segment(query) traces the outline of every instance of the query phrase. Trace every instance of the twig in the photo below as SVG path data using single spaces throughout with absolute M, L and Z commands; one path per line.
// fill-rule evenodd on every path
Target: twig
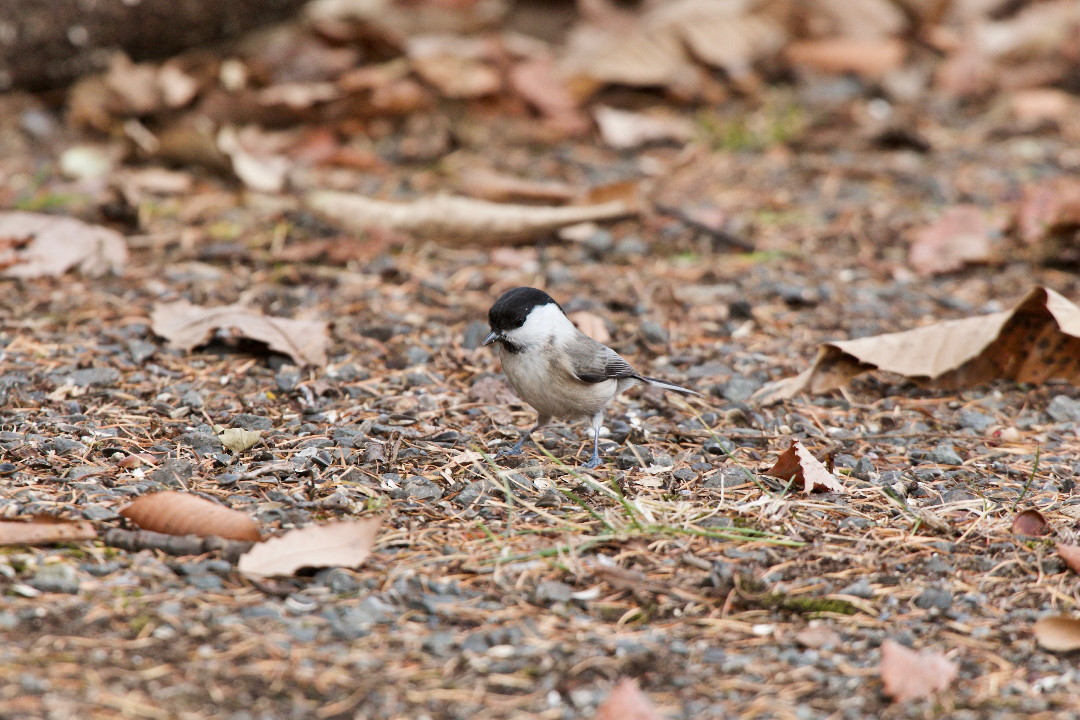
M 204 537 L 193 535 L 176 536 L 144 530 L 131 531 L 118 528 L 106 530 L 101 539 L 106 545 L 133 552 L 145 549 L 155 549 L 174 556 L 198 555 L 214 552 L 220 552 L 223 559 L 232 563 L 236 563 L 240 556 L 253 546 L 254 542 L 231 540 L 215 536 Z

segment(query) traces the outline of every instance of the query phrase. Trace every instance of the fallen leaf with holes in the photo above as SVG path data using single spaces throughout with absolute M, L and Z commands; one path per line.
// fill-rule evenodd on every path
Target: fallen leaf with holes
M 0 546 L 24 545 L 31 546 L 49 545 L 59 543 L 76 542 L 95 539 L 98 535 L 97 531 L 91 523 L 86 521 L 73 521 L 49 516 L 39 515 L 25 521 L 13 520 L 0 520 Z
M 266 344 L 271 350 L 290 356 L 297 365 L 323 366 L 327 363 L 328 325 L 322 321 L 288 319 L 266 316 L 241 305 L 233 305 L 209 308 L 195 305 L 183 300 L 156 305 L 151 314 L 152 328 L 155 334 L 167 339 L 171 347 L 188 351 L 208 342 L 217 330 L 229 330 L 243 337 Z
M 917 652 L 891 639 L 886 639 L 881 646 L 882 655 L 880 673 L 884 686 L 885 693 L 898 703 L 927 697 L 948 687 L 958 674 L 958 666 L 938 652 L 929 651 Z
M 1046 519 L 1039 511 L 1032 509 L 1028 509 L 1016 514 L 1013 519 L 1011 526 L 1012 534 L 1034 537 L 1046 535 L 1050 530 L 1050 526 Z
M 925 276 L 953 272 L 971 264 L 986 263 L 992 259 L 993 249 L 991 238 L 995 231 L 982 209 L 974 205 L 959 205 L 949 209 L 933 223 L 916 231 L 909 252 L 909 262 L 916 272 Z
M 241 428 L 227 428 L 216 424 L 213 428 L 223 446 L 236 454 L 240 453 L 255 446 L 261 439 L 261 431 L 254 431 Z
M 816 491 L 847 492 L 846 488 L 832 473 L 805 448 L 799 440 L 794 440 L 789 448 L 779 456 L 773 466 L 762 474 L 781 479 L 785 482 L 793 482 L 802 486 L 804 491 L 808 493 Z
M 1056 550 L 1058 554 L 1069 569 L 1076 573 L 1080 573 L 1080 546 L 1062 543 L 1056 543 Z
M 351 521 L 337 522 L 297 529 L 257 544 L 239 558 L 238 569 L 245 575 L 255 578 L 283 575 L 291 575 L 301 568 L 341 567 L 352 568 L 360 566 L 369 555 L 374 544 L 382 518 L 376 517 Z
M 636 210 L 627 202 L 620 200 L 590 205 L 551 207 L 492 203 L 475 199 L 444 195 L 431 196 L 404 203 L 389 202 L 355 194 L 333 191 L 314 191 L 305 195 L 304 204 L 312 211 L 350 230 L 365 232 L 373 228 L 406 233 L 434 239 L 468 239 L 494 242 L 513 238 L 526 239 L 581 222 L 615 219 L 635 214 Z
M 1039 619 L 1033 626 L 1033 631 L 1036 640 L 1041 648 L 1054 652 L 1070 652 L 1080 649 L 1080 619 L 1063 616 L 1050 616 Z
M 958 389 L 1001 379 L 1037 384 L 1052 379 L 1080 382 L 1080 308 L 1053 290 L 1037 286 L 1011 310 L 964 319 L 947 321 L 907 331 L 821 345 L 817 357 L 809 368 L 799 375 L 772 383 L 756 392 L 751 400 L 761 403 L 775 402 L 804 392 L 816 394 L 842 387 L 857 375 L 874 370 L 895 373 L 921 384 L 942 389 Z
M 597 709 L 596 720 L 661 720 L 661 717 L 650 700 L 639 688 L 636 680 L 629 678 L 622 678 L 604 701 Z
M 120 511 L 120 514 L 143 529 L 170 535 L 216 536 L 229 539 L 258 542 L 261 538 L 257 527 L 252 519 L 244 513 L 224 506 L 193 494 L 175 491 L 164 491 L 142 496 Z
M 71 218 L 25 212 L 0 212 L 0 276 L 11 278 L 31 278 L 62 275 L 72 269 L 90 277 L 122 273 L 128 257 L 127 247 L 123 236 L 108 228 L 90 224 Z

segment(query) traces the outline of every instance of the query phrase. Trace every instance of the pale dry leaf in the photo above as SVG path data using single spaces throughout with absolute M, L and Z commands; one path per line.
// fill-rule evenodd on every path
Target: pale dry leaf
M 238 568 L 245 576 L 256 578 L 283 575 L 291 575 L 301 568 L 341 567 L 352 568 L 360 566 L 369 555 L 374 544 L 382 517 L 377 517 L 319 525 L 293 530 L 255 545 L 239 559 Z
M 151 314 L 152 329 L 156 334 L 167 339 L 171 347 L 189 351 L 209 341 L 218 329 L 228 329 L 250 339 L 264 343 L 272 350 L 290 356 L 297 365 L 324 366 L 327 360 L 328 330 L 327 322 L 269 317 L 239 305 L 233 305 L 211 308 L 194 305 L 184 299 L 170 303 L 162 303 L 155 306 Z
M 254 521 L 247 515 L 196 495 L 177 491 L 162 491 L 140 497 L 120 511 L 121 515 L 146 530 L 172 535 L 218 536 L 229 539 L 257 542 L 262 538 Z
M 1080 546 L 1062 543 L 1056 543 L 1056 551 L 1068 568 L 1075 573 L 1080 573 Z
M 661 720 L 661 717 L 650 700 L 640 689 L 636 680 L 629 678 L 622 678 L 604 701 L 597 709 L 596 720 Z
M 755 402 L 766 403 L 788 398 L 804 392 L 815 394 L 839 388 L 861 373 L 878 370 L 894 373 L 923 384 L 944 389 L 957 389 L 1001 379 L 1038 384 L 1054 378 L 1080 383 L 1080 308 L 1053 290 L 1037 286 L 1011 310 L 970 318 L 943 322 L 912 330 L 820 345 L 817 357 L 809 368 L 799 375 L 767 385 L 751 397 Z
M 462 193 L 477 198 L 497 203 L 514 202 L 532 202 L 565 203 L 571 200 L 579 193 L 568 184 L 556 181 L 535 181 L 481 167 L 464 169 L 459 173 L 456 184 Z
M 610 342 L 611 337 L 604 319 L 594 313 L 587 311 L 576 311 L 568 314 L 568 318 L 585 334 L 597 341 L 606 344 Z
M 916 231 L 909 252 L 909 262 L 915 271 L 924 276 L 952 272 L 974 263 L 984 263 L 991 260 L 993 251 L 991 237 L 994 227 L 988 222 L 984 211 L 976 205 L 958 205 L 949 209 L 931 224 Z
M 902 66 L 909 50 L 907 42 L 895 38 L 879 39 L 830 38 L 818 40 L 806 40 L 793 42 L 784 49 L 784 56 L 794 65 L 806 67 L 828 74 L 837 75 L 849 73 L 868 78 L 879 78 Z
M 1080 649 L 1080 619 L 1063 616 L 1050 616 L 1039 619 L 1033 626 L 1033 632 L 1040 647 L 1053 652 L 1070 652 Z
M 958 674 L 958 666 L 939 652 L 926 651 L 917 652 L 891 639 L 886 639 L 881 646 L 882 656 L 880 670 L 885 692 L 896 702 L 905 702 L 928 697 L 948 687 Z
M 82 222 L 72 218 L 25 212 L 0 212 L 0 276 L 23 279 L 49 276 L 59 276 L 72 269 L 90 277 L 122 273 L 128 258 L 127 247 L 123 236 L 111 229 Z
M 37 516 L 26 521 L 10 520 L 0 520 L 0 546 L 24 545 L 31 546 L 49 545 L 59 543 L 76 542 L 95 539 L 98 534 L 92 523 L 85 521 L 72 521 L 50 516 Z
M 423 35 L 409 38 L 406 42 L 406 54 L 415 73 L 432 86 L 444 97 L 455 99 L 473 98 L 496 94 L 502 87 L 502 76 L 490 62 L 495 54 L 495 49 L 487 39 L 479 37 L 466 37 L 454 35 Z
M 563 131 L 568 135 L 574 135 L 588 130 L 589 126 L 588 120 L 580 108 L 580 102 L 569 86 L 567 80 L 560 74 L 554 61 L 549 57 L 533 57 L 517 63 L 510 69 L 508 80 L 514 91 L 544 116 L 552 126 Z
M 430 196 L 403 203 L 388 202 L 350 193 L 331 191 L 313 191 L 305 196 L 304 203 L 309 209 L 329 220 L 350 229 L 364 231 L 376 228 L 438 239 L 445 238 L 485 240 L 495 242 L 511 238 L 528 238 L 580 222 L 614 219 L 634 214 L 634 210 L 624 200 L 591 205 L 548 207 L 491 203 L 474 199 L 443 195 Z
M 291 164 L 287 157 L 280 155 L 256 152 L 243 142 L 240 133 L 233 126 L 223 126 L 216 135 L 216 148 L 229 160 L 232 173 L 249 189 L 257 192 L 274 193 L 281 192 L 285 187 Z
M 689 120 L 673 115 L 650 115 L 603 106 L 599 106 L 592 111 L 602 138 L 606 144 L 615 149 L 631 149 L 648 143 L 661 142 L 673 142 L 682 143 L 692 138 L 694 130 L 693 125 Z
M 1011 525 L 1011 530 L 1013 534 L 1033 537 L 1042 536 L 1048 534 L 1050 530 L 1049 524 L 1045 517 L 1039 511 L 1032 509 L 1027 509 L 1015 515 Z
M 261 439 L 261 431 L 254 431 L 242 428 L 227 428 L 216 424 L 213 428 L 223 446 L 230 450 L 236 455 L 256 445 Z
M 796 642 L 802 646 L 807 648 L 816 649 L 839 646 L 841 639 L 840 634 L 825 625 L 817 624 L 812 624 L 796 633 L 795 638 Z
M 1080 116 L 1080 100 L 1073 94 L 1057 88 L 1047 88 L 1043 87 L 1016 91 L 1011 96 L 1009 100 L 1011 112 L 1020 123 L 1032 125 L 1043 122 L 1063 122 Z
M 788 449 L 778 457 L 773 466 L 762 473 L 789 483 L 794 479 L 794 483 L 801 486 L 806 494 L 817 491 L 848 492 L 842 483 L 798 440 L 793 440 Z

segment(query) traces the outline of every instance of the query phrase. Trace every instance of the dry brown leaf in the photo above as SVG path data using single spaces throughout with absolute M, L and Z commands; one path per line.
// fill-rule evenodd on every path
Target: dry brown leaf
M 858 339 L 823 344 L 811 366 L 799 375 L 767 385 L 752 396 L 754 401 L 764 403 L 790 398 L 802 392 L 823 393 L 840 387 L 859 374 L 873 370 L 892 372 L 921 383 L 944 389 L 954 389 L 1002 379 L 1026 383 L 1040 383 L 1056 378 L 1075 382 L 1080 381 L 1080 308 L 1053 290 L 1037 286 L 1011 310 L 966 319 L 947 321 L 912 330 Z
M 1061 177 L 1034 184 L 1025 188 L 1022 199 L 1016 213 L 1016 225 L 1023 243 L 1034 246 L 1059 230 L 1080 228 L 1080 180 L 1070 177 Z
M 602 138 L 606 144 L 616 149 L 631 149 L 648 143 L 670 141 L 681 143 L 690 139 L 694 135 L 693 123 L 684 118 L 673 115 L 660 116 L 622 110 L 599 105 L 593 112 Z
M 1045 121 L 1063 122 L 1080 116 L 1080 100 L 1073 94 L 1057 88 L 1033 88 L 1014 92 L 1009 99 L 1010 107 L 1013 114 L 1020 123 L 1032 125 Z
M 578 99 L 568 86 L 567 82 L 559 73 L 554 61 L 548 57 L 534 57 L 515 64 L 510 70 L 508 80 L 515 91 L 546 118 L 549 124 L 569 135 L 575 135 L 588 130 L 590 126 L 588 120 L 579 107 Z
M 797 632 L 794 640 L 804 647 L 815 649 L 839 645 L 841 641 L 840 635 L 835 631 L 824 625 L 817 625 L 811 624 L 811 625 Z
M 1067 567 L 1076 573 L 1080 573 L 1080 546 L 1062 543 L 1056 543 L 1056 551 L 1065 563 Z
M 322 321 L 277 318 L 261 315 L 256 311 L 237 305 L 208 308 L 194 305 L 185 300 L 155 305 L 151 315 L 152 328 L 156 334 L 167 339 L 171 347 L 189 351 L 209 341 L 218 329 L 229 329 L 244 337 L 264 343 L 272 350 L 290 356 L 297 365 L 324 366 L 327 361 L 328 325 Z
M 566 203 L 573 199 L 577 193 L 574 188 L 565 183 L 554 181 L 533 181 L 485 168 L 477 167 L 462 170 L 459 174 L 456 184 L 462 193 L 470 196 L 497 203 L 512 202 L 533 202 Z
M 120 511 L 121 515 L 144 529 L 165 534 L 176 535 L 218 536 L 229 539 L 258 542 L 261 538 L 258 528 L 248 515 L 195 495 L 176 491 L 164 491 L 142 496 Z
M 568 317 L 582 332 L 597 341 L 606 344 L 611 341 L 611 336 L 608 331 L 606 323 L 604 319 L 594 313 L 587 311 L 579 311 L 568 314 Z
M 597 710 L 596 720 L 661 720 L 661 717 L 650 700 L 639 688 L 636 680 L 629 678 L 622 678 Z
M 801 484 L 806 493 L 817 491 L 847 492 L 847 490 L 833 474 L 805 448 L 799 440 L 794 440 L 789 448 L 779 456 L 773 466 L 763 474 L 789 482 L 793 479 L 795 484 Z
M 1048 534 L 1050 530 L 1049 524 L 1045 517 L 1038 511 L 1033 509 L 1029 509 L 1016 514 L 1013 519 L 1011 526 L 1011 530 L 1013 534 L 1035 537 Z
M 1039 619 L 1033 626 L 1033 630 L 1037 643 L 1044 649 L 1054 652 L 1070 652 L 1080 649 L 1080 619 L 1063 616 L 1050 616 Z
M 775 56 L 787 40 L 787 32 L 782 23 L 748 3 L 719 3 L 714 0 L 676 0 L 651 5 L 639 16 L 616 11 L 605 2 L 593 2 L 590 17 L 571 32 L 562 61 L 564 71 L 578 83 L 594 85 L 608 83 L 636 86 L 685 86 L 700 74 L 695 61 L 723 70 L 736 81 L 744 81 L 752 75 L 752 66 L 760 60 Z
M 488 57 L 493 54 L 491 44 L 482 38 L 450 35 L 424 35 L 408 39 L 406 46 L 406 52 L 413 70 L 444 97 L 455 99 L 472 98 L 495 94 L 502 89 L 502 78 L 497 69 L 487 63 Z
M 0 276 L 12 278 L 31 278 L 49 276 L 59 276 L 72 269 L 91 277 L 122 273 L 128 257 L 127 248 L 124 237 L 109 228 L 85 223 L 71 218 L 24 212 L 0 212 Z
M 852 38 L 829 38 L 829 39 L 797 41 L 787 46 L 784 51 L 786 58 L 793 64 L 808 67 L 829 74 L 839 74 L 852 73 L 863 77 L 878 78 L 900 67 L 906 58 L 908 46 L 906 42 L 895 38 L 862 39 Z
M 291 164 L 287 158 L 281 155 L 259 151 L 253 147 L 253 129 L 248 128 L 244 134 L 231 126 L 223 126 L 216 135 L 216 144 L 218 149 L 229 161 L 231 171 L 247 188 L 258 192 L 275 193 L 280 192 L 285 188 L 287 177 Z
M 616 201 L 592 205 L 556 207 L 498 204 L 475 199 L 441 195 L 422 198 L 406 203 L 388 202 L 350 193 L 331 191 L 313 191 L 305 196 L 304 203 L 310 210 L 349 229 L 364 231 L 374 228 L 408 233 L 435 239 L 447 238 L 485 240 L 495 242 L 511 238 L 527 238 L 581 222 L 620 218 L 634 214 L 634 210 L 626 202 Z
M 992 247 L 990 237 L 994 229 L 987 220 L 983 209 L 973 205 L 959 205 L 949 209 L 934 222 L 916 232 L 909 251 L 909 261 L 915 271 L 924 276 L 955 271 L 969 264 L 988 262 L 992 256 Z
M 48 545 L 58 543 L 76 542 L 95 539 L 99 533 L 89 521 L 72 521 L 50 516 L 36 516 L 27 521 L 9 520 L 0 520 L 0 546 L 22 545 L 33 546 Z
M 917 652 L 891 639 L 886 639 L 881 646 L 882 656 L 880 670 L 885 692 L 896 702 L 906 702 L 927 697 L 948 687 L 958 674 L 958 666 L 939 652 L 927 651 Z
M 238 569 L 245 575 L 256 578 L 278 575 L 291 575 L 301 568 L 343 567 L 352 568 L 358 567 L 370 555 L 382 518 L 376 517 L 351 521 L 337 522 L 297 529 L 257 544 L 239 558 Z

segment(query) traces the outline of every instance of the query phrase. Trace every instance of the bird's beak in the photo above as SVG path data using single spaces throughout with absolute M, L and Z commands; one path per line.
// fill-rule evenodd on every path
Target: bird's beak
M 500 332 L 492 330 L 486 337 L 482 343 L 482 345 L 486 346 L 503 339 L 504 335 Z

